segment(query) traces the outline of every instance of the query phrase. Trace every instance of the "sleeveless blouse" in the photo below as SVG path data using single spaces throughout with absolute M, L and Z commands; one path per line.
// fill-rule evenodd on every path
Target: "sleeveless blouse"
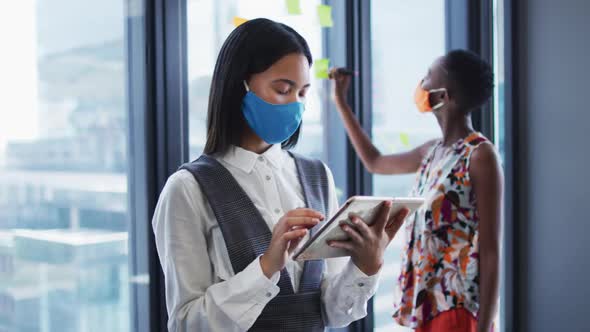
M 444 148 L 441 141 L 433 147 L 422 163 L 417 175 L 417 181 L 411 195 L 425 198 L 426 202 L 418 211 L 408 218 L 405 224 L 406 243 L 402 258 L 401 272 L 396 289 L 396 300 L 393 317 L 399 324 L 414 328 L 419 327 L 439 314 L 454 308 L 464 308 L 476 316 L 479 309 L 479 242 L 477 200 L 472 186 L 469 170 L 471 155 L 481 144 L 490 143 L 481 133 L 474 133 L 457 142 L 451 148 Z M 444 153 L 434 160 L 437 151 Z

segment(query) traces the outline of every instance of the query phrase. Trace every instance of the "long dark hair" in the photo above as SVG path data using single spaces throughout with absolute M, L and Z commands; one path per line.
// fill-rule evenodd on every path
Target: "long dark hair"
M 248 80 L 254 74 L 263 72 L 283 57 L 293 53 L 305 55 L 311 67 L 312 57 L 307 43 L 302 36 L 289 26 L 266 19 L 255 19 L 246 22 L 233 30 L 224 43 L 219 54 L 212 79 L 209 100 L 207 122 L 207 140 L 204 151 L 205 155 L 226 151 L 230 145 L 238 145 L 247 124 L 241 111 L 242 100 L 246 93 L 242 80 Z M 301 127 L 288 139 L 282 143 L 282 147 L 287 149 L 295 146 L 299 138 Z

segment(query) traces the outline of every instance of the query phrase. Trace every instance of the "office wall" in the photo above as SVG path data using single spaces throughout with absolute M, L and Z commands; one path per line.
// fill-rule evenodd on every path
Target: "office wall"
M 516 54 L 514 65 L 517 77 L 517 87 L 514 106 L 518 116 L 519 172 L 516 176 L 518 194 L 521 198 L 519 224 L 519 238 L 516 244 L 520 257 L 520 265 L 516 286 L 520 301 L 517 309 L 520 316 L 518 331 L 590 331 L 590 223 L 590 148 L 589 144 L 590 126 L 590 0 L 519 0 L 516 8 L 514 25 L 518 46 L 514 47 Z

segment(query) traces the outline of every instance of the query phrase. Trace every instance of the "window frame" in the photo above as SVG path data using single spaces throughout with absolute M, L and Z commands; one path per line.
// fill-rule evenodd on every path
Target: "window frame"
M 524 125 L 515 102 L 519 99 L 518 87 L 519 83 L 518 71 L 515 67 L 519 55 L 517 51 L 520 40 L 516 33 L 518 5 L 516 1 L 506 0 L 497 0 L 503 2 L 504 14 L 504 50 L 503 54 L 504 60 L 504 90 L 505 152 L 504 161 L 505 183 L 504 199 L 505 205 L 503 234 L 504 238 L 503 247 L 503 276 L 504 286 L 502 294 L 502 322 L 501 331 L 515 331 L 524 323 L 521 317 L 523 301 L 518 291 L 518 285 L 522 278 L 519 274 L 525 245 L 522 241 L 524 232 L 520 222 L 524 210 L 523 205 L 525 200 L 517 189 L 523 182 L 521 175 L 523 171 L 519 165 L 519 161 L 523 154 L 523 139 L 519 129 Z
M 188 157 L 188 108 L 186 0 L 139 0 L 128 3 L 128 13 L 126 22 L 128 89 L 129 149 L 129 172 L 130 256 L 130 298 L 132 331 L 167 331 L 167 315 L 163 275 L 156 249 L 151 223 L 158 197 L 168 178 Z

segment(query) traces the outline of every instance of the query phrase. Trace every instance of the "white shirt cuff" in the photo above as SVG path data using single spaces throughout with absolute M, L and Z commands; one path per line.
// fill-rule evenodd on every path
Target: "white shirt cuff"
M 371 276 L 366 275 L 363 271 L 361 271 L 350 259 L 348 263 L 342 272 L 343 275 L 346 280 L 345 283 L 349 284 L 353 284 L 355 289 L 358 290 L 357 294 L 364 295 L 363 297 L 367 299 L 373 296 L 376 292 L 379 282 L 381 273 L 381 269 L 375 274 Z
M 250 303 L 251 307 L 243 311 L 239 316 L 234 318 L 241 329 L 247 330 L 254 322 L 264 307 L 269 302 L 279 293 L 280 289 L 277 285 L 281 273 L 277 273 L 270 279 L 265 276 L 260 265 L 260 258 L 257 258 L 242 271 L 236 275 L 233 279 L 237 278 L 237 280 L 232 280 L 236 286 L 244 290 L 244 303 Z
M 280 291 L 280 289 L 277 285 L 280 278 L 280 272 L 274 273 L 270 279 L 265 276 L 260 263 L 260 257 L 259 257 L 250 264 L 242 272 L 252 281 L 250 282 L 244 283 L 252 286 L 251 290 L 252 290 L 251 294 L 254 301 L 259 304 L 265 305 L 277 295 Z

